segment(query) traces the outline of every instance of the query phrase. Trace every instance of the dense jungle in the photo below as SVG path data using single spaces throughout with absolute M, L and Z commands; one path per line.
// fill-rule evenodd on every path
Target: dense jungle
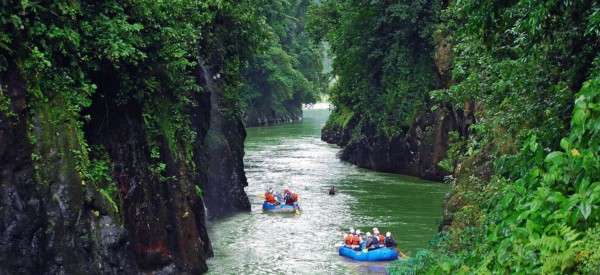
M 0 1 L 0 274 L 239 274 L 352 274 L 363 273 L 386 274 L 596 274 L 600 267 L 600 4 L 595 1 L 514 0 L 510 1 L 266 0 L 99 0 Z M 367 264 L 342 257 L 343 238 L 352 226 L 366 232 L 375 227 L 393 233 L 401 257 L 394 261 Z M 270 188 L 298 192 L 292 214 L 268 214 L 265 198 Z

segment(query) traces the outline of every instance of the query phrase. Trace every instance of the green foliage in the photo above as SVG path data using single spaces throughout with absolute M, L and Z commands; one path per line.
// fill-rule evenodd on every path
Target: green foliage
M 199 79 L 199 60 L 210 65 L 223 75 L 221 87 L 225 98 L 224 109 L 228 116 L 239 116 L 240 68 L 262 48 L 266 48 L 267 33 L 261 7 L 251 0 L 167 1 L 133 0 L 79 1 L 5 1 L 0 4 L 0 71 L 4 73 L 10 70 L 24 79 L 27 92 L 29 139 L 35 149 L 31 156 L 36 170 L 36 182 L 46 182 L 43 176 L 57 171 L 45 171 L 48 152 L 55 147 L 62 149 L 55 156 L 70 160 L 71 155 L 84 185 L 87 180 L 113 205 L 115 212 L 122 211 L 122 200 L 120 192 L 111 178 L 112 172 L 111 161 L 105 150 L 95 146 L 89 147 L 83 132 L 83 125 L 91 119 L 82 115 L 82 111 L 91 106 L 94 92 L 100 91 L 102 100 L 116 92 L 118 98 L 108 98 L 122 107 L 136 106 L 141 110 L 151 163 L 149 168 L 158 179 L 163 181 L 175 179 L 168 171 L 167 163 L 183 161 L 193 170 L 193 146 L 197 136 L 190 126 L 191 109 L 196 106 L 195 95 L 202 91 Z M 0 88 L 0 110 L 3 119 L 15 115 L 10 112 L 11 101 L 3 82 Z M 65 152 L 60 146 L 48 143 L 57 139 L 67 147 Z M 41 124 L 42 131 L 36 128 Z
M 428 268 L 426 272 L 436 272 L 441 269 L 456 273 L 555 273 L 596 272 L 597 266 L 583 257 L 596 254 L 582 239 L 595 243 L 589 232 L 598 222 L 600 211 L 599 136 L 600 114 L 598 110 L 600 54 L 597 46 L 600 39 L 597 29 L 599 6 L 592 1 L 450 1 L 448 7 L 439 14 L 442 21 L 436 28 L 433 38 L 453 45 L 452 77 L 456 84 L 448 89 L 430 93 L 437 102 L 449 102 L 458 110 L 468 101 L 475 101 L 477 106 L 476 124 L 470 127 L 470 140 L 455 141 L 450 152 L 458 162 L 457 177 L 454 182 L 448 207 L 454 211 L 452 224 L 446 231 L 447 237 L 435 247 L 439 253 L 454 253 L 458 259 L 444 260 Z M 493 169 L 477 169 L 483 163 Z
M 518 273 L 539 273 L 570 272 L 586 269 L 590 263 L 578 260 L 589 251 L 583 245 L 582 236 L 599 222 L 600 212 L 600 147 L 597 127 L 600 123 L 600 109 L 597 105 L 600 95 L 600 76 L 582 84 L 582 90 L 577 94 L 571 122 L 569 135 L 560 141 L 560 150 L 547 153 L 537 137 L 534 133 L 524 144 L 518 155 L 501 157 L 497 161 L 500 174 L 506 174 L 508 178 L 503 178 L 491 183 L 487 190 L 494 192 L 473 202 L 476 205 L 481 204 L 489 214 L 479 227 L 485 229 L 483 233 L 486 237 L 486 241 L 476 241 L 472 247 L 460 247 L 474 252 L 465 257 L 460 264 L 452 268 L 484 268 L 494 270 L 505 270 Z M 468 236 L 462 231 L 449 238 L 459 242 L 463 240 L 472 240 L 475 236 Z M 474 206 L 469 206 L 456 213 L 454 217 L 467 216 L 483 216 L 470 214 L 465 210 Z M 510 171 L 505 171 L 503 167 L 511 167 Z
M 321 57 L 319 53 L 321 49 L 310 43 L 304 31 L 306 10 L 311 1 L 303 0 L 280 1 L 266 0 L 260 2 L 265 4 L 260 9 L 268 24 L 267 29 L 270 33 L 267 48 L 250 61 L 247 67 L 243 69 L 244 83 L 242 90 L 242 107 L 245 111 L 265 115 L 273 114 L 279 117 L 300 113 L 301 103 L 315 103 L 319 98 L 319 94 L 325 92 L 326 82 L 322 69 Z
M 333 73 L 337 82 L 330 92 L 330 100 L 336 108 L 346 108 L 356 115 L 357 125 L 352 136 L 362 136 L 361 131 L 375 128 L 375 133 L 367 134 L 391 138 L 405 135 L 424 105 L 429 91 L 436 80 L 435 64 L 431 55 L 433 44 L 430 38 L 432 25 L 437 7 L 435 1 L 401 1 L 392 3 L 387 1 L 322 1 L 309 9 L 308 28 L 311 38 L 330 42 L 333 57 Z
M 203 198 L 203 191 L 197 184 L 195 187 L 195 192 L 197 196 L 201 198 L 202 196 Z
M 108 153 L 104 147 L 97 145 L 91 147 L 90 159 L 91 159 L 89 168 L 86 170 L 87 174 L 83 175 L 83 178 L 88 179 L 88 182 L 92 182 L 94 186 L 107 200 L 112 206 L 115 213 L 119 213 L 123 208 L 123 199 L 122 195 L 118 190 L 117 183 L 112 178 L 113 168 Z
M 391 274 L 407 275 L 420 274 L 424 274 L 428 271 L 433 274 L 450 273 L 450 266 L 448 265 L 441 266 L 438 270 L 429 270 L 430 267 L 438 265 L 438 263 L 443 262 L 449 261 L 452 259 L 446 255 L 439 255 L 432 251 L 424 249 L 417 252 L 416 255 L 405 260 L 399 260 L 393 263 L 395 265 L 390 266 L 387 271 Z
M 347 108 L 336 108 L 338 109 L 334 109 L 330 115 L 330 117 L 327 122 L 327 126 L 326 127 L 330 128 L 334 128 L 341 129 L 345 128 L 355 115 L 354 113 Z
M 13 111 L 11 108 L 11 99 L 6 95 L 5 94 L 6 87 L 2 87 L 0 84 L 0 113 L 4 115 L 8 119 L 12 118 L 16 118 L 17 116 Z M 2 118 L 0 118 L 0 122 L 2 122 Z
M 439 166 L 450 173 L 453 173 L 455 168 L 455 164 L 461 155 L 462 151 L 461 149 L 466 145 L 466 141 L 462 141 L 459 136 L 458 132 L 454 131 L 449 133 L 450 138 L 449 139 L 450 145 L 447 152 L 447 158 L 439 162 L 438 165 Z
M 600 224 L 595 224 L 586 231 L 584 236 L 581 240 L 581 250 L 575 258 L 575 261 L 579 263 L 578 269 L 580 270 L 582 274 L 592 274 L 600 270 Z

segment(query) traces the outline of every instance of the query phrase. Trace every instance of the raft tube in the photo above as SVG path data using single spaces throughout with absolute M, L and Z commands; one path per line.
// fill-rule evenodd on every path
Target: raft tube
M 273 205 L 265 201 L 263 204 L 263 210 L 268 212 L 279 213 L 295 213 L 295 209 L 294 205 L 289 205 L 283 204 L 277 205 Z
M 398 252 L 393 249 L 389 248 L 380 248 L 366 252 L 361 251 L 356 251 L 350 248 L 343 246 L 339 247 L 339 255 L 353 259 L 359 261 L 387 261 L 394 260 L 398 259 Z

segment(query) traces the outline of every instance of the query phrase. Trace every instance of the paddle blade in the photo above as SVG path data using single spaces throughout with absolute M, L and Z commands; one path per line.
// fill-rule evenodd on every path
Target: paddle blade
M 299 215 L 300 215 L 300 212 L 298 208 L 296 208 L 295 211 L 296 214 Z
M 402 257 L 404 259 L 408 259 L 409 257 L 407 256 L 401 251 L 397 248 L 394 249 L 399 253 L 400 257 Z
M 265 197 L 265 195 L 258 195 L 258 198 L 260 198 L 264 199 Z
M 363 253 L 367 253 L 368 251 L 368 249 L 366 248 L 362 250 Z

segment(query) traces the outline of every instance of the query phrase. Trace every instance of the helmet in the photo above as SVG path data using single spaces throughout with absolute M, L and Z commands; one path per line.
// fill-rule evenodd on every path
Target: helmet
M 369 232 L 366 233 L 367 236 L 371 236 L 371 233 Z
M 389 232 L 387 232 L 386 235 L 386 237 L 391 237 L 391 233 Z
M 374 232 L 379 231 L 377 227 L 374 227 L 373 230 Z
M 284 193 L 287 193 L 285 194 L 290 193 L 290 190 L 288 189 L 284 189 Z
M 359 235 L 361 234 L 361 231 L 360 230 L 356 230 L 356 234 Z
M 356 233 L 355 232 L 355 231 L 352 227 L 350 230 L 351 235 L 352 234 Z
M 380 234 L 379 230 L 376 228 L 373 229 L 373 234 L 377 235 Z

